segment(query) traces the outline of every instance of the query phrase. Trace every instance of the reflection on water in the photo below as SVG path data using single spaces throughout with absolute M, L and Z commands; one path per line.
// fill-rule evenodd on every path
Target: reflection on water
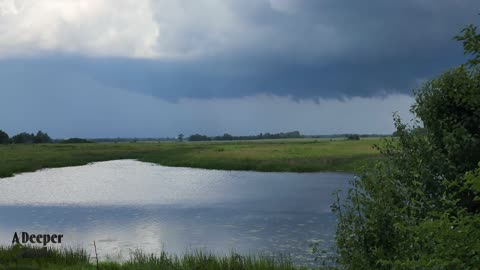
M 321 240 L 328 246 L 333 238 L 334 217 L 330 210 L 333 192 L 339 188 L 345 189 L 347 181 L 351 176 L 347 174 L 329 173 L 269 173 L 226 171 L 167 167 L 130 160 L 120 160 L 90 164 L 85 166 L 51 169 L 0 179 L 0 244 L 10 244 L 14 233 L 24 231 L 32 233 L 64 233 L 64 246 L 85 247 L 90 251 L 95 239 L 100 256 L 115 255 L 120 259 L 128 257 L 129 251 L 140 248 L 148 252 L 166 251 L 179 254 L 194 249 L 203 249 L 220 254 L 225 254 L 234 251 L 242 253 L 278 253 L 289 254 L 298 262 L 309 262 L 312 258 L 308 241 Z

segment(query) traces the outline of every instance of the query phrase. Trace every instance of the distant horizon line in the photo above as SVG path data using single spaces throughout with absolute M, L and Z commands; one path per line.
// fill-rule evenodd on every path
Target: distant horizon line
M 118 139 L 123 140 L 130 140 L 134 139 L 139 140 L 177 140 L 178 137 L 172 136 L 166 136 L 164 137 L 73 137 L 57 138 L 53 138 L 53 140 L 62 140 L 76 138 L 96 140 L 114 140 Z M 340 137 L 345 137 L 348 135 L 359 135 L 360 137 L 391 136 L 391 133 L 334 133 L 332 134 L 315 134 L 301 135 L 302 137 L 307 138 L 319 138 Z M 231 135 L 237 137 L 243 137 L 258 136 L 256 135 Z M 220 136 L 222 135 L 204 135 L 211 138 Z M 193 135 L 197 134 L 202 135 L 202 134 L 197 133 L 192 134 Z M 190 136 L 185 136 L 186 139 Z M 285 138 L 279 138 L 282 139 L 287 139 Z M 266 134 L 265 132 L 261 134 Z

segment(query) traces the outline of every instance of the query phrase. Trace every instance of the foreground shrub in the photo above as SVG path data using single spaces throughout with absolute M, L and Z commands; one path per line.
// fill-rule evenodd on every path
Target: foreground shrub
M 477 62 L 470 62 L 469 66 L 463 65 L 446 72 L 437 78 L 426 83 L 415 93 L 415 103 L 410 111 L 417 117 L 416 122 L 411 125 L 404 124 L 399 118 L 395 117 L 396 137 L 384 140 L 383 144 L 378 147 L 384 158 L 375 164 L 358 171 L 359 178 L 352 180 L 352 188 L 343 204 L 339 199 L 333 208 L 338 218 L 336 239 L 337 249 L 336 261 L 342 269 L 478 269 L 480 262 L 480 168 L 480 69 Z M 470 43 L 480 43 L 480 35 L 475 34 L 475 28 L 469 27 L 468 36 L 459 37 L 463 42 L 467 53 L 469 48 L 480 48 Z

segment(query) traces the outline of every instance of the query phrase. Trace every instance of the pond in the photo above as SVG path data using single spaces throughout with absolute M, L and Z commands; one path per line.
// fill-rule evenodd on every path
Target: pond
M 0 245 L 10 245 L 15 232 L 63 234 L 62 246 L 85 248 L 92 255 L 95 240 L 100 259 L 124 260 L 135 249 L 156 253 L 162 250 L 179 255 L 199 249 L 221 255 L 236 252 L 243 254 L 282 254 L 290 256 L 296 263 L 310 263 L 313 259 L 310 243 L 319 242 L 327 248 L 332 245 L 336 217 L 331 212 L 330 207 L 334 199 L 332 193 L 338 189 L 345 190 L 352 175 L 340 173 L 274 173 L 214 170 L 168 167 L 131 160 L 116 160 L 89 164 L 82 166 L 48 169 L 0 179 Z

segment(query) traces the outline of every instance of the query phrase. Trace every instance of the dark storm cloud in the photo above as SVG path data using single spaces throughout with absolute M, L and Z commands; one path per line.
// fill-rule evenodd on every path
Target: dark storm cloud
M 242 59 L 234 59 L 230 61 L 217 61 L 205 60 L 193 62 L 169 62 L 150 60 L 110 59 L 61 58 L 9 60 L 0 62 L 0 77 L 9 78 L 3 81 L 3 87 L 20 84 L 40 90 L 48 87 L 69 74 L 80 74 L 93 80 L 106 87 L 123 89 L 142 93 L 170 100 L 176 100 L 182 97 L 204 98 L 223 97 L 239 97 L 260 94 L 288 95 L 303 98 L 316 97 L 371 96 L 393 93 L 410 93 L 420 80 L 433 76 L 445 69 L 461 62 L 462 55 L 438 58 L 419 55 L 409 59 L 404 59 L 351 63 L 311 64 L 282 62 L 278 59 L 263 59 L 259 57 L 246 61 Z M 36 84 L 32 78 L 42 76 L 50 78 L 42 84 Z M 75 84 L 82 82 L 71 82 Z
M 407 122 L 412 116 L 407 112 L 414 99 L 408 94 L 421 82 L 465 61 L 461 44 L 451 39 L 467 24 L 479 24 L 480 3 L 476 1 L 417 0 L 395 1 L 379 0 L 365 1 L 275 0 L 139 1 L 92 1 L 80 10 L 75 1 L 54 5 L 47 1 L 28 2 L 20 8 L 0 6 L 0 83 L 0 127 L 10 134 L 26 131 L 46 130 L 55 137 L 150 137 L 200 133 L 212 135 L 227 133 L 252 134 L 298 130 L 305 134 L 362 133 L 392 133 L 391 112 L 398 111 Z
M 68 74 L 79 74 L 107 87 L 135 91 L 165 99 L 174 100 L 184 97 L 204 98 L 249 96 L 261 93 L 280 95 L 288 95 L 299 98 L 357 96 L 372 96 L 393 93 L 409 93 L 420 82 L 465 61 L 460 44 L 451 39 L 465 24 L 478 22 L 479 4 L 475 1 L 351 1 L 282 0 L 278 1 L 228 1 L 228 6 L 238 19 L 252 31 L 244 36 L 235 36 L 242 45 L 225 46 L 217 52 L 190 59 L 160 59 L 90 58 L 76 55 L 64 56 L 56 54 L 0 61 L 1 76 L 18 79 L 10 82 L 29 84 L 29 76 L 49 76 L 51 84 Z M 193 28 L 180 34 L 173 33 L 172 42 L 183 46 L 204 49 L 211 45 L 208 41 L 215 38 L 200 29 Z M 161 24 L 161 9 L 154 11 L 154 18 Z M 31 85 L 40 89 L 50 85 Z M 245 42 L 240 38 L 253 39 Z

